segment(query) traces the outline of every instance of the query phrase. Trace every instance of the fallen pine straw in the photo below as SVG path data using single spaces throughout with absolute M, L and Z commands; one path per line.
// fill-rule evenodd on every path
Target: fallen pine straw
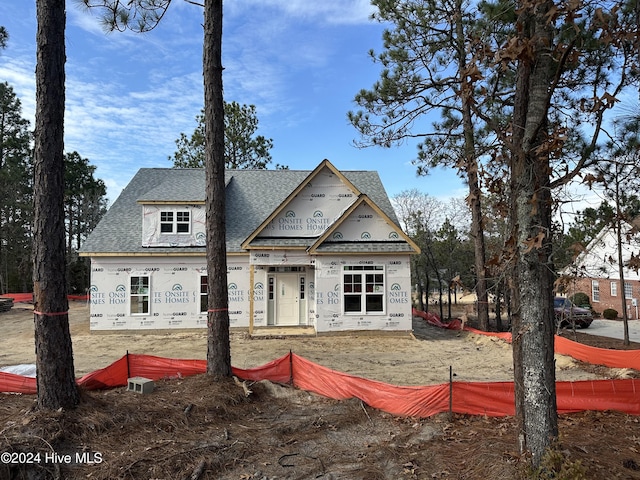
M 184 379 L 159 381 L 151 394 L 128 393 L 125 388 L 94 392 L 83 392 L 81 405 L 72 411 L 42 412 L 34 410 L 34 397 L 11 395 L 3 396 L 0 409 L 1 452 L 37 452 L 75 455 L 101 453 L 102 463 L 18 465 L 0 464 L 0 478 L 67 479 L 194 479 L 305 479 L 310 478 L 357 479 L 444 479 L 525 478 L 524 462 L 515 451 L 515 426 L 512 418 L 489 418 L 454 415 L 451 422 L 445 414 L 428 419 L 398 418 L 367 407 L 359 400 L 333 401 L 289 387 L 260 382 L 246 384 L 252 393 L 247 397 L 243 388 L 231 380 L 214 383 L 205 374 Z M 560 417 L 560 451 L 567 464 L 580 461 L 588 472 L 587 478 L 640 478 L 638 469 L 640 442 L 638 418 L 614 413 L 588 412 Z

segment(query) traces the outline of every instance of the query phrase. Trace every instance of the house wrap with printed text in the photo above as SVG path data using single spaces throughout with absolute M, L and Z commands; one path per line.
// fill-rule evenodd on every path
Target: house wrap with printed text
M 227 170 L 225 174 L 227 273 L 230 326 L 256 332 L 297 331 L 301 333 L 320 333 L 354 331 L 410 331 L 412 327 L 410 256 L 420 250 L 400 228 L 391 204 L 377 173 L 372 171 L 338 171 L 327 159 L 311 171 L 279 170 Z M 91 331 L 207 328 L 207 281 L 205 233 L 205 169 L 144 168 L 139 170 L 82 246 L 81 255 L 91 257 L 90 325 Z

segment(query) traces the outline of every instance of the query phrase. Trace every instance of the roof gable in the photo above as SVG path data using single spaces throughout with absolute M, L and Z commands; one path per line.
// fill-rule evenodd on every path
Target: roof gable
M 242 248 L 249 248 L 255 239 L 264 239 L 262 243 L 267 242 L 267 238 L 299 237 L 308 238 L 313 238 L 318 236 L 342 214 L 357 198 L 360 194 L 358 188 L 333 166 L 326 158 L 316 167 L 248 237 L 243 243 Z M 301 246 L 307 246 L 309 242 L 302 242 Z
M 341 217 L 324 232 L 309 249 L 309 253 L 327 253 L 331 251 L 344 251 L 346 243 L 356 248 L 368 247 L 372 244 L 386 244 L 385 251 L 393 251 L 392 243 L 398 246 L 397 250 L 408 251 L 412 253 L 420 253 L 419 247 L 365 194 L 361 194 L 357 200 L 344 212 Z M 368 252 L 375 250 L 371 248 L 363 249 Z
M 602 278 L 619 279 L 617 236 L 615 228 L 608 226 L 602 229 L 599 233 L 576 258 L 572 264 L 563 270 L 564 275 L 577 275 L 595 278 Z M 623 264 L 627 264 L 632 255 L 637 255 L 640 248 L 640 238 L 637 227 L 633 224 L 622 222 L 621 234 L 622 240 L 622 250 Z M 626 280 L 640 280 L 640 274 L 633 269 L 624 267 L 624 275 Z

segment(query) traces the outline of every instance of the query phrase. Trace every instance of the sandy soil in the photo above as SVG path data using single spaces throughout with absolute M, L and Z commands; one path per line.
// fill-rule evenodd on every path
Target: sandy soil
M 157 381 L 152 395 L 142 395 L 117 388 L 104 391 L 83 391 L 80 406 L 69 410 L 37 410 L 32 395 L 0 395 L 0 479 L 46 480 L 115 480 L 176 480 L 290 480 L 505 479 L 559 478 L 586 479 L 615 478 L 640 479 L 639 418 L 612 412 L 585 412 L 559 417 L 560 439 L 556 451 L 543 462 L 545 473 L 529 471 L 525 458 L 517 453 L 517 430 L 514 419 L 442 414 L 429 418 L 399 418 L 371 408 L 360 400 L 332 401 L 298 389 L 263 382 L 251 383 L 249 396 L 231 380 L 213 383 L 206 374 L 186 378 Z M 512 380 L 511 349 L 506 343 L 483 336 L 440 329 L 415 319 L 413 335 L 401 337 L 364 336 L 252 339 L 243 333 L 232 335 L 232 364 L 245 368 L 259 365 L 292 351 L 331 368 L 391 383 L 413 385 L 447 382 L 451 364 L 458 380 Z M 174 333 L 169 335 L 89 334 L 87 306 L 75 303 L 69 313 L 78 375 L 105 366 L 128 351 L 182 358 L 204 358 L 206 354 L 206 333 Z M 34 362 L 32 308 L 19 303 L 12 311 L 0 314 L 0 366 Z M 559 380 L 615 377 L 619 372 L 557 356 Z M 576 339 L 603 348 L 619 348 L 619 341 L 577 333 Z M 23 461 L 38 454 L 39 462 Z
M 500 340 L 480 335 L 435 328 L 426 324 L 423 320 L 414 319 L 414 334 L 398 336 L 357 335 L 308 337 L 252 338 L 245 333 L 233 333 L 231 340 L 232 365 L 241 368 L 249 368 L 262 365 L 291 351 L 314 362 L 342 372 L 398 385 L 428 385 L 448 382 L 450 365 L 457 381 L 513 381 L 512 353 L 510 345 Z M 86 303 L 72 302 L 70 306 L 70 326 L 72 334 L 76 375 L 80 376 L 108 365 L 128 352 L 175 358 L 206 359 L 206 332 L 202 330 L 191 333 L 178 332 L 169 334 L 98 334 L 89 332 L 89 311 Z M 0 313 L 2 332 L 0 339 L 0 366 L 35 363 L 32 305 L 17 303 L 11 311 Z M 556 356 L 557 380 L 580 380 L 618 376 L 613 370 L 586 371 L 569 357 Z

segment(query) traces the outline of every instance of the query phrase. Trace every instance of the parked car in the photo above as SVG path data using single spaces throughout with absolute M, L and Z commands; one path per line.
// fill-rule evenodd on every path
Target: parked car
M 588 328 L 591 324 L 593 320 L 592 312 L 588 309 L 576 306 L 568 298 L 560 297 L 554 297 L 554 310 L 556 325 L 562 328 L 573 328 L 574 326 L 577 328 Z

